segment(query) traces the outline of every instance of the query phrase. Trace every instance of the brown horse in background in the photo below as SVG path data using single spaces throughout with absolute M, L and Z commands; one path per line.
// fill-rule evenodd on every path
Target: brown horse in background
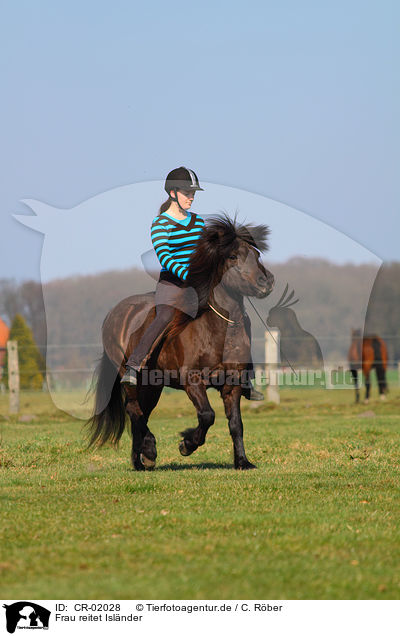
M 267 249 L 268 228 L 264 225 L 242 225 L 224 215 L 208 219 L 191 257 L 188 273 L 182 292 L 191 292 L 199 303 L 192 317 L 178 308 L 165 338 L 157 342 L 147 361 L 147 368 L 140 373 L 137 386 L 121 385 L 120 379 L 124 373 L 126 360 L 155 314 L 154 293 L 132 296 L 120 302 L 108 315 L 103 324 L 103 355 L 97 370 L 96 396 L 94 414 L 88 423 L 90 428 L 90 444 L 118 443 L 125 428 L 126 412 L 130 417 L 132 436 L 132 464 L 137 471 L 154 468 L 157 454 L 155 438 L 148 427 L 148 420 L 160 397 L 165 385 L 185 391 L 197 411 L 198 427 L 183 430 L 179 450 L 182 455 L 188 456 L 205 443 L 207 431 L 214 422 L 215 414 L 205 393 L 212 385 L 220 391 L 233 443 L 235 468 L 243 470 L 256 467 L 246 457 L 243 440 L 243 424 L 240 411 L 241 377 L 248 367 L 250 356 L 250 336 L 246 327 L 244 296 L 265 297 L 273 290 L 273 275 L 265 269 L 260 260 L 260 252 Z
M 353 329 L 351 333 L 352 339 L 348 354 L 348 358 L 350 369 L 354 383 L 356 392 L 356 402 L 359 402 L 360 396 L 358 378 L 358 370 L 362 368 L 363 375 L 365 379 L 366 391 L 365 403 L 368 403 L 370 392 L 370 371 L 375 368 L 378 382 L 380 398 L 385 400 L 385 392 L 387 392 L 386 373 L 388 356 L 386 344 L 383 339 L 376 335 L 366 335 L 362 337 L 361 329 Z

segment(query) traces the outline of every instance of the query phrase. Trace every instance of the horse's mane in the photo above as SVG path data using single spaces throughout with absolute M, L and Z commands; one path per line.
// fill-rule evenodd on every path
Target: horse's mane
M 206 219 L 201 235 L 191 256 L 187 276 L 184 287 L 192 287 L 196 290 L 198 297 L 198 309 L 196 318 L 200 316 L 207 307 L 211 291 L 221 279 L 223 265 L 239 240 L 243 241 L 263 252 L 268 250 L 268 244 L 267 240 L 270 230 L 266 225 L 260 225 L 242 224 L 238 222 L 236 216 L 232 220 L 226 213 L 211 216 Z M 177 310 L 167 332 L 168 338 L 175 337 L 192 318 L 184 312 Z

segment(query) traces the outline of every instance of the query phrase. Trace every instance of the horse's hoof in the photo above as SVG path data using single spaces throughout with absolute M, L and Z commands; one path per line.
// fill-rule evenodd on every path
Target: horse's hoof
M 138 457 L 136 458 L 135 458 L 133 462 L 133 466 L 134 470 L 139 471 L 144 471 L 145 469 L 145 468 L 140 458 Z
M 381 394 L 380 396 L 380 400 L 383 401 L 387 400 L 386 399 L 386 398 L 385 394 Z
M 179 451 L 182 456 L 188 456 L 191 454 L 189 450 L 186 447 L 184 440 L 182 440 L 179 445 Z
M 369 399 L 365 399 L 364 402 L 364 404 L 368 404 L 369 403 Z
M 186 445 L 185 440 L 182 440 L 179 444 L 179 451 L 182 456 L 189 456 L 191 453 L 192 455 L 193 450 L 190 450 Z
M 238 470 L 245 470 L 256 469 L 257 467 L 253 464 L 247 460 L 245 461 L 243 461 L 237 464 L 235 467 Z
M 147 457 L 142 453 L 140 455 L 140 460 L 142 464 L 146 470 L 153 470 L 155 466 L 156 463 L 155 460 L 150 459 Z

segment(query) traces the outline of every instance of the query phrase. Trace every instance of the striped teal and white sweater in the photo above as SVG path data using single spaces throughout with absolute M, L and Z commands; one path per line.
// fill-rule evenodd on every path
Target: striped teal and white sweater
M 187 278 L 189 260 L 199 238 L 205 221 L 197 214 L 188 211 L 186 219 L 179 221 L 175 219 L 167 213 L 163 212 L 153 220 L 151 228 L 151 239 L 162 268 L 161 273 L 166 272 L 170 272 L 179 278 L 183 281 Z

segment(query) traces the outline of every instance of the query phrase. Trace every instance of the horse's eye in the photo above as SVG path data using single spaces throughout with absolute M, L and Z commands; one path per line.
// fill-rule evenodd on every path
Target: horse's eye
M 235 261 L 237 260 L 237 255 L 230 255 L 229 258 L 230 260 Z

